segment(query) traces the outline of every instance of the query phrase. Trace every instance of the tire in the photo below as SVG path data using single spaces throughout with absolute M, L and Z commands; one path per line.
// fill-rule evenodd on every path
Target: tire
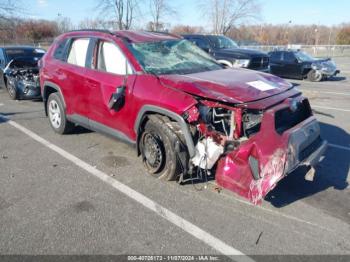
M 321 81 L 323 77 L 322 73 L 316 70 L 310 70 L 308 74 L 307 75 L 307 79 L 312 82 L 319 82 Z
M 179 149 L 187 154 L 187 149 L 184 143 L 184 139 L 180 128 L 176 122 L 172 122 L 166 117 L 155 115 L 151 115 L 145 125 L 139 141 L 139 146 L 143 163 L 148 173 L 157 178 L 168 181 L 176 180 L 176 179 L 184 169 L 181 163 L 179 155 Z
M 19 98 L 18 91 L 14 83 L 10 83 L 10 81 L 8 81 L 6 85 L 6 88 L 8 92 L 10 99 L 15 100 L 17 100 Z
M 49 121 L 51 126 L 56 133 L 61 134 L 65 134 L 70 133 L 74 130 L 75 125 L 67 120 L 65 112 L 62 101 L 60 97 L 57 93 L 52 93 L 51 95 L 50 93 L 47 103 L 47 109 Z

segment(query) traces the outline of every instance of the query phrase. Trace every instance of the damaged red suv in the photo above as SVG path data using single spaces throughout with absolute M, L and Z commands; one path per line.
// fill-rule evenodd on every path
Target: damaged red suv
M 149 173 L 158 178 L 183 181 L 189 178 L 195 179 L 197 172 L 211 171 L 219 185 L 237 193 L 256 204 L 275 186 L 278 181 L 301 165 L 315 166 L 325 151 L 327 143 L 321 139 L 319 125 L 311 110 L 309 102 L 292 85 L 278 77 L 245 69 L 226 69 L 203 51 L 188 41 L 178 36 L 160 33 L 125 31 L 114 32 L 94 30 L 68 32 L 57 38 L 40 63 L 40 82 L 46 111 L 52 128 L 59 134 L 69 133 L 76 124 L 136 144 L 137 152 L 141 157 L 145 167 Z

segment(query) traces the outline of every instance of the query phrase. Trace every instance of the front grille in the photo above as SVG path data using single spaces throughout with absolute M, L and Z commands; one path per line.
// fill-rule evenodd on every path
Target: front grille
M 264 56 L 262 57 L 254 57 L 252 58 L 248 67 L 248 68 L 257 70 L 262 69 L 267 69 L 269 64 L 269 58 Z
M 287 130 L 295 126 L 308 118 L 312 115 L 312 112 L 309 103 L 307 99 L 304 99 L 302 102 L 298 103 L 297 108 L 294 112 L 289 108 L 284 108 L 280 110 L 275 113 L 275 128 L 277 132 L 277 133 L 281 134 Z
M 322 142 L 322 140 L 320 136 L 318 136 L 316 140 L 312 142 L 312 143 L 299 153 L 298 157 L 299 161 L 302 161 L 308 157 L 316 150 L 321 146 Z

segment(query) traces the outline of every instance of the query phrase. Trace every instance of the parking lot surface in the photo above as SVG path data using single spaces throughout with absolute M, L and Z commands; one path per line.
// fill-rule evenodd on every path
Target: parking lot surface
M 53 132 L 45 115 L 42 101 L 10 101 L 5 90 L 0 90 L 0 254 L 146 254 L 151 255 L 188 254 L 233 254 L 262 255 L 266 254 L 297 255 L 350 254 L 350 190 L 349 185 L 350 133 L 350 66 L 342 60 L 344 72 L 337 78 L 319 83 L 291 80 L 310 100 L 315 114 L 319 120 L 323 136 L 330 144 L 325 157 L 317 168 L 314 181 L 305 181 L 302 168 L 296 171 L 281 181 L 260 206 L 255 206 L 227 191 L 217 192 L 212 184 L 179 185 L 175 182 L 164 182 L 147 175 L 140 160 L 131 146 L 79 127 L 74 134 L 61 136 Z

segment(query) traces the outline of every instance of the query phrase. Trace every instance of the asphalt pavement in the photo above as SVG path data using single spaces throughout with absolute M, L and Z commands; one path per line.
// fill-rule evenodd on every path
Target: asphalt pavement
M 260 206 L 254 206 L 243 199 L 226 190 L 218 192 L 213 184 L 179 185 L 175 182 L 164 182 L 147 175 L 133 147 L 127 144 L 81 128 L 73 134 L 61 136 L 53 132 L 45 115 L 42 101 L 10 101 L 5 90 L 0 90 L 0 191 L 0 254 L 53 255 L 69 254 L 106 255 L 179 255 L 217 255 L 233 252 L 249 255 L 350 255 L 350 178 L 349 174 L 350 152 L 350 83 L 344 74 L 331 81 L 316 83 L 304 81 L 291 80 L 310 100 L 321 126 L 322 136 L 330 142 L 325 157 L 317 168 L 314 181 L 305 181 L 302 168 L 296 171 L 281 181 Z

